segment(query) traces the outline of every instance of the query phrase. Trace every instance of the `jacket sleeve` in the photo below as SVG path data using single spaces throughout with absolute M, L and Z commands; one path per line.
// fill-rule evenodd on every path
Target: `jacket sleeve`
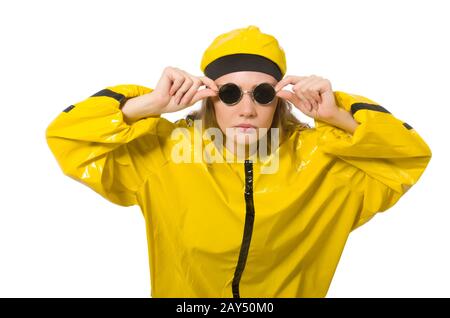
M 385 108 L 372 100 L 362 96 L 336 91 L 334 93 L 337 106 L 349 111 L 359 124 L 353 135 L 341 129 L 316 120 L 316 129 L 319 134 L 318 146 L 326 153 L 339 158 L 357 168 L 354 173 L 348 173 L 347 176 L 354 193 L 362 197 L 361 208 L 353 226 L 352 230 L 367 222 L 378 212 L 385 211 L 396 203 L 419 179 L 431 159 L 431 150 L 413 127 L 397 118 Z
M 125 122 L 120 108 L 128 98 L 150 93 L 152 89 L 137 85 L 116 85 L 102 90 L 82 101 L 69 106 L 60 113 L 50 124 L 46 130 L 46 137 L 47 143 L 64 174 L 82 183 L 112 202 L 122 206 L 137 205 L 136 192 L 142 183 L 149 170 L 148 163 L 143 164 L 144 156 L 151 153 L 153 157 L 158 156 L 158 141 L 156 137 L 161 120 L 168 121 L 158 116 L 152 116 L 137 121 L 130 125 Z

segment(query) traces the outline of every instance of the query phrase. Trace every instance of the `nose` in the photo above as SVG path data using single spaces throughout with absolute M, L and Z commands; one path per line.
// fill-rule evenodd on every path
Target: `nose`
M 244 93 L 244 95 L 237 105 L 239 108 L 239 116 L 242 117 L 255 117 L 256 115 L 256 105 L 249 93 Z

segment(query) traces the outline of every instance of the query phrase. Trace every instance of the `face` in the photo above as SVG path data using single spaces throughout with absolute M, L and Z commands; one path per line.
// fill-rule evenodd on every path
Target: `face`
M 261 105 L 254 101 L 250 93 L 246 93 L 237 104 L 230 106 L 222 102 L 218 96 L 212 97 L 217 121 L 219 127 L 228 138 L 232 138 L 234 143 L 244 144 L 254 143 L 264 135 L 258 135 L 258 128 L 265 128 L 270 129 L 278 100 L 276 96 L 271 103 L 266 105 Z M 227 83 L 233 83 L 239 85 L 243 91 L 250 91 L 259 84 L 264 83 L 269 83 L 275 86 L 278 81 L 270 75 L 260 72 L 244 71 L 225 74 L 214 81 L 218 85 L 223 85 Z M 249 124 L 255 127 L 255 129 L 247 129 L 236 127 L 242 124 Z M 227 128 L 231 129 L 232 133 L 227 132 Z

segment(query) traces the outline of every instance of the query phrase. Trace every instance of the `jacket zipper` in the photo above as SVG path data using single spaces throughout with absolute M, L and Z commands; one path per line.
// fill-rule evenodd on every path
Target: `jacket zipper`
M 245 172 L 245 189 L 244 196 L 246 204 L 246 214 L 243 237 L 239 256 L 232 284 L 232 290 L 234 298 L 240 298 L 239 285 L 241 277 L 245 267 L 249 249 L 253 230 L 254 219 L 255 215 L 253 197 L 253 166 L 251 160 L 245 160 L 244 168 Z

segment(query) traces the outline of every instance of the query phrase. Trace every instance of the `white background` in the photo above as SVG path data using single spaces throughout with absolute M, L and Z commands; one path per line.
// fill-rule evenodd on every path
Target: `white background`
M 193 1 L 4 1 L 0 3 L 1 57 L 0 61 L 1 117 L 0 286 L 0 297 L 150 297 L 150 280 L 144 220 L 138 206 L 125 208 L 111 203 L 83 185 L 63 175 L 45 141 L 45 129 L 64 108 L 82 100 L 107 86 L 130 83 L 154 88 L 165 66 L 176 66 L 201 77 L 200 62 L 203 52 L 216 36 L 236 28 L 257 25 L 262 32 L 274 35 L 286 52 L 288 75 L 318 75 L 330 79 L 334 89 L 365 96 L 375 101 L 415 128 L 432 149 L 433 158 L 418 183 L 394 206 L 351 234 L 327 296 L 334 297 L 450 297 L 450 273 L 449 154 L 449 34 L 448 3 L 444 1 Z M 312 122 L 301 113 L 296 113 L 302 120 Z M 179 118 L 183 113 L 174 113 L 169 119 Z

